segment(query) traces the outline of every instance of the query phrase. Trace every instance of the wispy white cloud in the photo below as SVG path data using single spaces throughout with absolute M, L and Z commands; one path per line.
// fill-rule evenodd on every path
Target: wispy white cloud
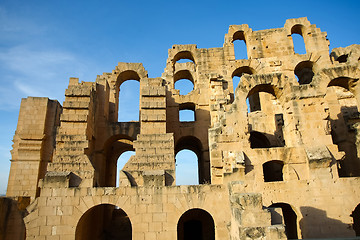
M 55 49 L 35 49 L 29 46 L 23 45 L 19 45 L 8 49 L 0 53 L 0 70 L 2 77 L 0 80 L 0 93 L 4 93 L 0 97 L 0 109 L 18 106 L 11 106 L 11 103 L 22 97 L 33 96 L 44 96 L 61 100 L 68 81 L 66 80 L 71 76 L 77 76 L 81 77 L 86 75 L 86 68 L 80 58 L 69 52 Z
M 11 37 L 7 34 L 13 35 L 12 34 L 16 33 L 27 34 L 38 34 L 46 31 L 47 28 L 45 24 L 41 25 L 39 25 L 33 22 L 18 16 L 15 17 L 4 8 L 0 6 L 0 38 L 6 38 Z
M 56 71 L 60 65 L 65 64 L 72 64 L 77 59 L 74 55 L 65 51 L 53 50 L 44 50 L 30 49 L 30 47 L 23 45 L 19 46 L 13 47 L 4 52 L 0 53 L 0 61 L 10 70 L 16 71 L 18 74 L 22 74 L 26 76 L 41 76 L 42 78 L 47 77 L 52 77 L 56 75 Z

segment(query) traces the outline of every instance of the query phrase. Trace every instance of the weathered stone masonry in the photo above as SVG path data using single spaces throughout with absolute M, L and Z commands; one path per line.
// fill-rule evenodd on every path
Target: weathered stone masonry
M 358 82 L 360 74 L 360 45 L 334 49 L 329 55 L 329 42 L 325 33 L 304 18 L 288 19 L 283 28 L 254 31 L 247 25 L 231 25 L 222 48 L 198 49 L 196 45 L 174 45 L 168 52 L 168 59 L 163 75 L 158 78 L 149 78 L 141 63 L 119 63 L 112 72 L 99 75 L 95 82 L 83 82 L 71 77 L 62 107 L 57 101 L 46 98 L 29 97 L 22 100 L 17 129 L 15 133 L 7 195 L 11 200 L 1 202 L 0 239 L 134 239 L 139 240 L 162 239 L 270 239 L 336 237 L 351 237 L 360 235 L 360 147 L 359 116 L 360 86 Z M 118 122 L 119 94 L 120 85 L 128 80 L 137 80 L 140 84 L 140 116 L 138 122 Z M 192 150 L 198 157 L 199 186 L 176 186 L 175 155 L 183 149 Z M 136 155 L 132 156 L 121 171 L 116 173 L 117 158 L 127 150 L 135 150 Z M 189 94 L 181 95 L 174 83 L 185 78 L 195 86 Z M 306 51 L 305 55 L 294 53 L 293 34 L 302 35 Z M 234 48 L 238 40 L 246 43 L 247 59 L 235 59 Z M 193 110 L 196 120 L 189 122 L 179 121 L 180 110 Z M 234 92 L 233 81 L 240 77 L 240 81 Z M 116 188 L 116 174 L 121 178 Z M 10 225 L 24 231 L 14 231 Z

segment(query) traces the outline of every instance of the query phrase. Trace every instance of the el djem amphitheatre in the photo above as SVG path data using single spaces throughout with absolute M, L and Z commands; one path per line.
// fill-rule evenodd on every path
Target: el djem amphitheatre
M 119 63 L 112 72 L 98 75 L 95 82 L 83 82 L 71 77 L 63 104 L 43 97 L 30 97 L 22 99 L 17 128 L 14 137 L 10 172 L 6 197 L 0 198 L 0 239 L 83 240 L 91 239 L 175 240 L 303 239 L 310 238 L 355 238 L 360 235 L 360 116 L 358 106 L 360 102 L 360 44 L 333 49 L 329 55 L 329 41 L 326 34 L 305 18 L 287 20 L 282 28 L 254 31 L 247 25 L 231 25 L 225 36 L 223 47 L 202 49 L 194 45 L 175 45 L 169 50 L 165 70 L 161 77 L 150 79 L 141 63 Z M 119 94 L 120 85 L 128 80 L 137 80 L 140 84 L 139 121 L 118 122 Z M 193 151 L 198 159 L 199 185 L 176 185 L 175 155 L 184 148 Z M 247 59 L 235 59 L 234 41 L 246 42 Z M 185 79 L 192 82 L 194 89 L 184 96 L 175 87 L 175 82 Z M 136 154 L 130 158 L 121 171 L 117 172 L 117 161 L 120 154 L 133 149 Z M 294 51 L 293 35 L 301 35 L 307 52 L 301 55 Z M 194 113 L 194 121 L 179 121 L 179 113 L 185 109 Z M 233 77 L 240 77 L 239 85 L 233 90 Z

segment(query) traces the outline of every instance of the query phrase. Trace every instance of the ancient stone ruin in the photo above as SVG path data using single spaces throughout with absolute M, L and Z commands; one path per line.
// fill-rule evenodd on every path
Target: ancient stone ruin
M 70 78 L 63 104 L 47 98 L 29 97 L 22 100 L 17 128 L 13 141 L 11 167 L 6 198 L 0 200 L 0 239 L 67 239 L 86 240 L 91 239 L 184 240 L 195 239 L 199 240 L 278 239 L 355 237 L 360 235 L 360 122 L 358 107 L 360 100 L 360 45 L 334 49 L 329 56 L 329 42 L 325 33 L 304 18 L 286 20 L 283 28 L 254 31 L 247 25 L 231 25 L 222 48 L 199 49 L 196 45 L 175 45 L 169 50 L 165 71 L 161 77 L 150 79 L 141 63 L 119 63 L 112 72 L 99 75 L 95 82 L 81 82 L 76 78 Z M 140 84 L 140 107 L 139 122 L 118 122 L 119 88 L 127 80 L 137 80 Z M 184 148 L 194 152 L 198 159 L 198 185 L 176 185 L 175 155 Z M 136 152 L 119 173 L 116 169 L 118 157 L 128 149 Z M 234 47 L 239 41 L 246 44 L 247 59 L 235 59 Z M 175 86 L 176 81 L 190 81 L 194 90 L 183 96 Z M 294 52 L 293 38 L 296 34 L 303 39 L 306 54 Z M 189 109 L 194 115 L 193 121 L 179 121 L 179 112 Z M 234 91 L 233 85 L 236 78 L 241 78 Z

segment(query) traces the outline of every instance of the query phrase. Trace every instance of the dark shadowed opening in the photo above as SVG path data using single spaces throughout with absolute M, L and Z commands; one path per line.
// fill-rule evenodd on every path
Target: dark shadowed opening
M 270 161 L 263 164 L 263 168 L 264 180 L 266 182 L 283 181 L 283 168 L 284 164 L 282 161 L 274 160 L 272 161 Z
M 252 131 L 251 133 L 250 131 L 250 137 L 249 139 L 251 148 L 268 148 L 270 147 L 270 143 L 266 136 L 265 135 L 261 133 L 256 131 Z
M 284 219 L 285 227 L 285 231 L 288 238 L 289 239 L 298 239 L 297 228 L 297 216 L 296 214 L 290 205 L 286 203 L 276 203 L 269 206 L 270 207 L 280 207 L 282 210 Z
M 91 208 L 81 217 L 76 227 L 75 240 L 87 240 L 91 239 L 106 240 L 120 239 L 125 240 L 132 240 L 132 226 L 129 218 L 125 212 L 121 209 L 113 205 L 107 204 L 102 204 Z
M 301 62 L 295 67 L 294 72 L 297 78 L 300 85 L 304 84 L 308 84 L 311 83 L 314 75 L 313 68 L 313 62 L 309 61 L 304 61 L 302 62 Z
M 191 209 L 184 213 L 180 218 L 178 222 L 177 229 L 177 240 L 215 240 L 215 227 L 213 219 L 211 215 L 207 212 L 201 209 Z
M 356 236 L 360 236 L 360 203 L 354 210 L 351 215 L 351 216 L 353 219 L 353 228 L 355 232 Z

